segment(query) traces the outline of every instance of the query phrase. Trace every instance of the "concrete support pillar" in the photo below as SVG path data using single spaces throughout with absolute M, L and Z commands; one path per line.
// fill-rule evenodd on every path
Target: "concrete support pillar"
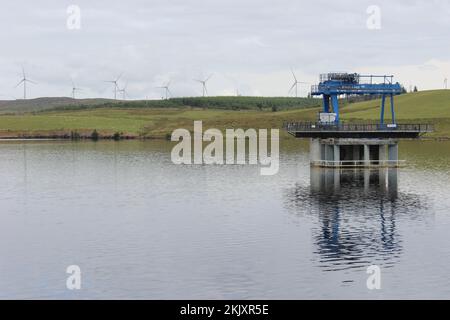
M 360 146 L 358 145 L 353 145 L 353 160 L 357 161 L 360 160 L 361 160 L 360 155 Z
M 333 146 L 331 145 L 325 144 L 325 160 L 329 161 L 333 161 L 334 159 L 334 153 Z
M 369 145 L 364 145 L 364 159 L 365 165 L 369 165 L 370 159 L 370 152 Z
M 336 161 L 340 161 L 340 146 L 338 145 L 333 145 L 334 149 L 333 160 Z
M 384 161 L 387 160 L 387 152 L 386 145 L 382 144 L 383 145 L 379 145 L 379 159 L 380 161 Z
M 321 147 L 319 139 L 311 139 L 310 142 L 310 161 L 312 162 L 321 160 Z
M 395 144 L 389 145 L 388 148 L 388 154 L 389 160 L 398 160 L 398 145 L 396 142 Z

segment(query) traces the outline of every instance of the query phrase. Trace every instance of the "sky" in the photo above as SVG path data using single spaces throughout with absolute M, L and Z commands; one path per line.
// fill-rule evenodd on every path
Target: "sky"
M 27 97 L 58 96 L 71 96 L 72 81 L 83 90 L 76 93 L 78 98 L 100 97 L 113 98 L 113 85 L 104 81 L 116 79 L 123 72 L 119 84 L 120 88 L 126 85 L 129 99 L 159 99 L 165 94 L 159 87 L 169 82 L 172 96 L 194 96 L 203 94 L 201 84 L 192 80 L 205 78 L 212 74 L 207 86 L 209 95 L 235 95 L 292 96 L 294 92 L 288 92 L 293 82 L 292 68 L 298 80 L 309 84 L 299 84 L 299 96 L 307 96 L 310 85 L 318 82 L 319 74 L 333 71 L 381 74 L 391 74 L 408 89 L 415 84 L 420 90 L 443 89 L 445 78 L 450 77 L 450 0 L 372 0 L 368 1 L 330 0 L 299 1 L 287 0 L 134 0 L 121 1 L 107 0 L 42 0 L 36 1 L 2 0 L 0 14 L 0 99 L 22 98 L 23 88 L 14 86 L 22 79 L 22 65 L 29 79 L 38 83 L 28 85 Z

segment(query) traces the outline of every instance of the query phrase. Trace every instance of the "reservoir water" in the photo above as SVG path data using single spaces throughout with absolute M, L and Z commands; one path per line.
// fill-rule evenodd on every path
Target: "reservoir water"
M 174 165 L 170 159 L 171 143 L 163 141 L 79 142 L 59 141 L 0 142 L 0 298 L 54 298 L 221 299 L 426 298 L 450 298 L 450 142 L 408 141 L 400 143 L 400 159 L 407 159 L 407 167 L 396 170 L 310 170 L 307 141 L 291 141 L 280 143 L 280 170 L 275 176 L 261 176 L 258 165 Z M 82 288 L 68 291 L 66 267 L 77 264 L 81 270 Z M 367 289 L 367 266 L 380 266 L 381 289 Z

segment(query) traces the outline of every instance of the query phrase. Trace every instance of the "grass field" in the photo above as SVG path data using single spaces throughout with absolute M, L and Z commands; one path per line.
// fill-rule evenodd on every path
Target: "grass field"
M 435 125 L 435 132 L 426 136 L 433 137 L 450 137 L 450 90 L 432 90 L 405 94 L 395 97 L 395 113 L 397 122 L 420 123 L 431 123 Z M 342 110 L 342 119 L 349 121 L 354 121 L 362 119 L 367 120 L 379 121 L 380 115 L 380 110 L 381 100 L 373 100 L 346 105 Z M 386 99 L 385 119 L 390 120 L 391 118 L 389 99 Z
M 116 132 L 123 132 L 125 135 L 162 138 L 177 128 L 192 129 L 194 120 L 202 120 L 205 127 L 224 129 L 229 128 L 276 128 L 281 126 L 283 120 L 298 119 L 313 119 L 315 113 L 310 109 L 291 110 L 277 112 L 248 110 L 250 111 L 240 111 L 204 109 L 134 109 L 98 108 L 98 109 L 75 111 L 57 111 L 20 115 L 6 115 L 0 116 L 0 136 L 7 137 L 25 135 L 29 136 L 34 135 L 60 135 L 74 131 L 84 134 L 89 134 L 95 129 L 105 135 L 110 135 Z
M 211 105 L 207 108 L 190 107 L 166 108 L 151 107 L 147 108 L 141 105 L 133 109 L 133 102 L 128 102 L 126 106 L 100 107 L 75 110 L 70 109 L 46 111 L 34 113 L 0 115 L 0 137 L 34 136 L 46 136 L 68 134 L 72 131 L 76 131 L 87 136 L 95 129 L 104 135 L 110 135 L 116 132 L 122 132 L 127 135 L 159 138 L 163 138 L 177 128 L 183 128 L 192 129 L 194 120 L 202 120 L 205 128 L 279 128 L 284 120 L 314 120 L 319 109 L 311 104 L 304 104 L 300 107 L 291 106 L 280 111 L 273 112 L 271 108 L 230 110 L 222 109 L 213 109 Z M 438 90 L 406 94 L 395 97 L 397 120 L 401 122 L 435 123 L 437 130 L 429 137 L 450 137 L 450 90 Z M 346 105 L 342 107 L 342 120 L 347 121 L 375 121 L 379 120 L 380 104 L 379 99 Z M 264 98 L 253 98 L 251 105 L 255 105 L 262 102 Z M 233 105 L 242 105 L 246 102 L 236 97 Z M 386 118 L 390 119 L 389 104 L 386 106 Z M 220 103 L 223 107 L 225 98 Z M 288 136 L 283 133 L 282 137 Z

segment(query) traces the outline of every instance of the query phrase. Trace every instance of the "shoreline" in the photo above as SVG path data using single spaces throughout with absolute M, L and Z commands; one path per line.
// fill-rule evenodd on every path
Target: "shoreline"
M 62 135 L 22 135 L 0 136 L 0 141 L 61 141 L 61 140 L 65 141 L 69 140 L 74 141 L 86 141 L 109 140 L 119 141 L 124 140 L 161 140 L 172 141 L 166 136 L 149 136 L 127 135 L 123 135 L 119 137 L 115 137 L 114 135 L 99 135 L 97 139 L 93 139 L 92 137 L 88 136 L 81 136 L 77 138 L 73 138 L 70 134 L 64 134 Z M 418 139 L 402 139 L 405 140 L 411 140 L 434 141 L 449 141 L 450 137 L 445 136 L 437 137 L 427 137 L 425 136 Z M 280 140 L 286 140 L 287 138 L 291 138 L 290 136 L 286 137 L 280 136 Z M 307 138 L 302 140 L 308 140 Z

